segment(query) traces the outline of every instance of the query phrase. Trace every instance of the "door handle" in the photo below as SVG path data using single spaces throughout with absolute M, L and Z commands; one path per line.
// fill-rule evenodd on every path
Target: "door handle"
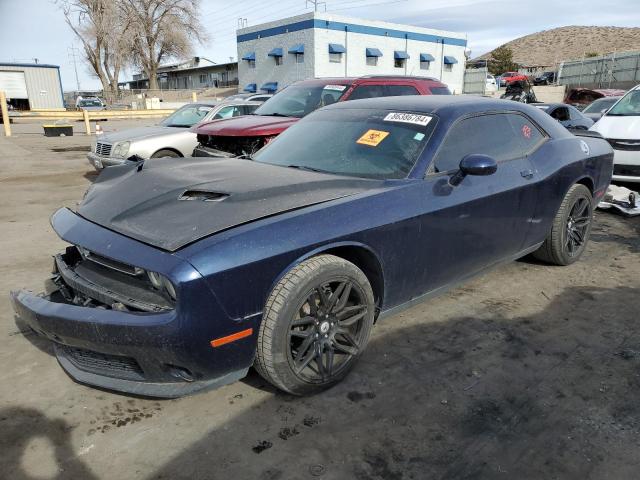
M 523 170 L 520 172 L 522 177 L 529 179 L 533 177 L 534 175 L 534 171 L 531 169 L 525 169 L 527 170 Z

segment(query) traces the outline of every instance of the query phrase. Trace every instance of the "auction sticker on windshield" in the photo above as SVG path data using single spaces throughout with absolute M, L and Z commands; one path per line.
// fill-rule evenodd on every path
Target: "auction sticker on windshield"
M 356 143 L 364 145 L 372 146 L 376 146 L 382 142 L 389 134 L 389 132 L 371 129 L 366 132 L 358 139 Z
M 322 88 L 326 90 L 344 91 L 346 88 L 346 86 L 345 85 L 327 85 Z
M 392 112 L 387 115 L 384 119 L 384 121 L 388 121 L 408 123 L 425 126 L 431 121 L 432 117 L 427 115 L 423 115 L 407 113 L 397 112 Z

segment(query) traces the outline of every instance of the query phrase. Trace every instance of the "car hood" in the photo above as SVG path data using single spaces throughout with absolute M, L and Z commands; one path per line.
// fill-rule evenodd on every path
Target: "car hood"
M 100 137 L 98 137 L 98 141 L 102 142 L 113 143 L 123 141 L 133 141 L 180 132 L 189 131 L 185 128 L 177 127 L 153 126 L 149 126 L 147 127 L 140 127 L 104 134 Z
M 617 116 L 605 115 L 596 122 L 590 129 L 591 130 L 599 132 L 604 138 L 619 139 L 640 140 L 640 116 Z
M 212 234 L 266 217 L 355 194 L 382 186 L 383 181 L 362 179 L 299 170 L 238 159 L 187 158 L 177 162 L 173 159 L 161 159 L 132 166 L 121 166 L 105 169 L 87 193 L 77 212 L 80 216 L 109 229 L 164 250 L 173 251 Z
M 277 135 L 301 119 L 294 117 L 285 117 L 254 115 L 247 115 L 233 118 L 212 121 L 196 126 L 192 130 L 199 134 L 225 136 L 256 136 Z

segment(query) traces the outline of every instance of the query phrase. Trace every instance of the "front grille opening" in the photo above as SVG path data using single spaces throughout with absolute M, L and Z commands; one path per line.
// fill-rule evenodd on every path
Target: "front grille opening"
M 174 309 L 174 303 L 165 292 L 155 289 L 145 274 L 135 276 L 128 273 L 88 259 L 74 245 L 66 248 L 65 254 L 55 256 L 55 267 L 53 280 L 59 289 L 58 295 L 62 295 L 65 303 L 72 303 L 76 305 L 125 311 L 155 313 Z
M 84 349 L 69 346 L 61 344 L 57 344 L 56 349 L 59 355 L 63 356 L 77 368 L 84 371 L 116 378 L 140 381 L 144 379 L 144 374 L 139 364 L 135 359 L 130 357 L 106 354 Z
M 109 156 L 111 152 L 112 146 L 111 144 L 101 142 L 97 142 L 96 145 L 96 154 L 102 156 Z
M 218 136 L 198 135 L 198 140 L 201 145 L 218 151 L 227 152 L 237 156 L 244 155 L 252 155 L 265 145 L 265 137 L 259 136 Z

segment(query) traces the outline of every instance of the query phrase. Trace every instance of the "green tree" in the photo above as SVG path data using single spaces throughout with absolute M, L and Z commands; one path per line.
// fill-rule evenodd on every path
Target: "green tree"
M 599 55 L 599 53 L 597 52 L 588 52 L 584 54 L 585 58 L 589 58 L 598 57 Z
M 501 46 L 492 51 L 489 61 L 489 72 L 495 75 L 499 75 L 507 71 L 517 70 L 518 66 L 513 60 L 513 52 L 509 47 Z

